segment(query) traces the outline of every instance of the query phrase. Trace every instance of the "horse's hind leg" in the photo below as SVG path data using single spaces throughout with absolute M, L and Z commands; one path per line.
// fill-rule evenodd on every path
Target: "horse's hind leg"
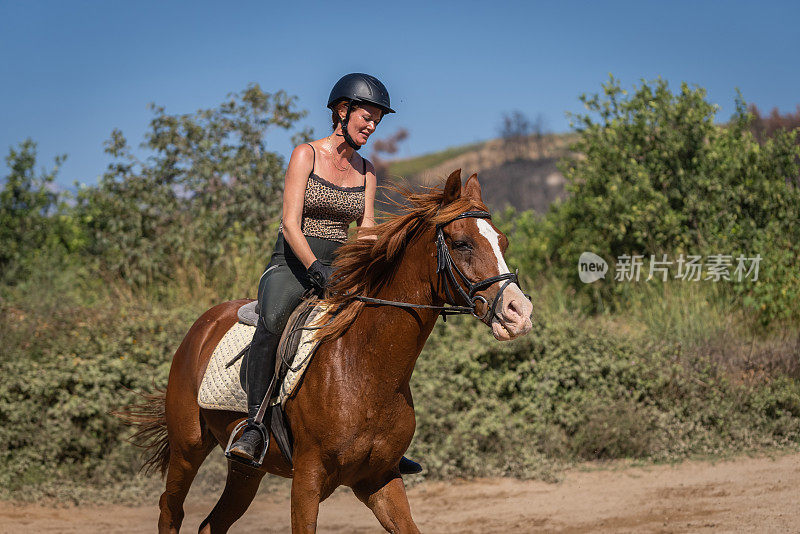
M 354 485 L 352 488 L 356 496 L 371 509 L 385 530 L 394 533 L 420 533 L 412 518 L 410 508 L 402 479 L 398 474 L 392 474 L 380 482 L 365 482 Z
M 201 524 L 199 530 L 200 534 L 217 534 L 227 532 L 231 525 L 242 516 L 251 503 L 255 496 L 265 471 L 254 469 L 237 462 L 229 460 L 226 484 L 222 494 L 214 508 Z
M 184 517 L 183 503 L 200 466 L 208 454 L 215 446 L 214 442 L 200 438 L 189 442 L 184 439 L 180 439 L 170 443 L 170 455 L 166 480 L 166 488 L 159 499 L 160 515 L 158 524 L 159 534 L 178 534 Z

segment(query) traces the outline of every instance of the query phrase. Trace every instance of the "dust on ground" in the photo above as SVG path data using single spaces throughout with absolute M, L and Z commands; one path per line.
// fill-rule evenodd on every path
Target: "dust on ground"
M 568 471 L 560 483 L 498 479 L 421 483 L 408 490 L 414 518 L 422 531 L 432 533 L 571 532 L 800 532 L 800 454 L 789 454 L 770 458 L 741 457 L 713 462 L 691 461 L 673 465 L 586 470 L 592 464 Z M 156 504 L 133 507 L 114 505 L 85 505 L 63 508 L 0 503 L 0 532 L 97 533 L 101 534 L 152 532 L 156 530 L 158 510 Z M 347 490 L 340 490 L 321 505 L 318 526 L 321 533 L 371 533 L 383 532 L 373 515 Z M 289 532 L 289 496 L 287 491 L 259 496 L 248 511 L 230 531 L 240 533 Z M 214 503 L 203 495 L 189 494 L 183 528 L 184 532 L 194 532 Z

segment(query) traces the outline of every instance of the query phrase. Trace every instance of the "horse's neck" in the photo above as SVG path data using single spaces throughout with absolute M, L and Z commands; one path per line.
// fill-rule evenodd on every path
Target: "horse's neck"
M 374 330 L 382 339 L 380 354 L 382 372 L 386 374 L 387 379 L 397 381 L 399 385 L 407 384 L 417 359 L 439 316 L 439 312 L 435 310 L 380 306 L 381 313 L 370 314 L 376 320 L 380 320 L 382 324 L 373 324 Z M 428 305 L 441 304 L 433 289 L 432 277 L 435 277 L 435 259 L 433 238 L 427 233 L 415 240 L 406 248 L 393 278 L 378 294 L 377 298 L 407 303 Z

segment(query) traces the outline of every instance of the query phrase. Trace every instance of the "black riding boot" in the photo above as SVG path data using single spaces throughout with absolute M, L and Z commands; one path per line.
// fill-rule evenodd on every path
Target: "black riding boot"
M 402 474 L 414 474 L 419 473 L 423 470 L 420 464 L 403 456 L 399 463 L 399 472 Z
M 248 353 L 246 373 L 246 379 L 248 410 L 248 415 L 251 420 L 257 415 L 262 402 L 270 401 L 264 398 L 274 374 L 277 347 L 280 340 L 280 336 L 269 331 L 264 325 L 263 319 L 260 318 Z M 244 430 L 241 436 L 230 448 L 230 454 L 241 457 L 251 462 L 258 462 L 264 445 L 264 438 L 261 430 L 255 425 L 248 425 Z

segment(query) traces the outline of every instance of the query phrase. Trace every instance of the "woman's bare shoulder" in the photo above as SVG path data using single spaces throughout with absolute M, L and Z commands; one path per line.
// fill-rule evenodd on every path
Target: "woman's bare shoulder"
M 292 152 L 289 163 L 289 170 L 294 171 L 299 171 L 304 174 L 309 174 L 313 169 L 315 154 L 314 149 L 308 144 L 303 143 L 295 147 Z
M 291 157 L 293 161 L 296 157 L 300 162 L 306 159 L 310 162 L 314 156 L 315 150 L 310 143 L 303 143 L 298 145 L 293 149 Z

